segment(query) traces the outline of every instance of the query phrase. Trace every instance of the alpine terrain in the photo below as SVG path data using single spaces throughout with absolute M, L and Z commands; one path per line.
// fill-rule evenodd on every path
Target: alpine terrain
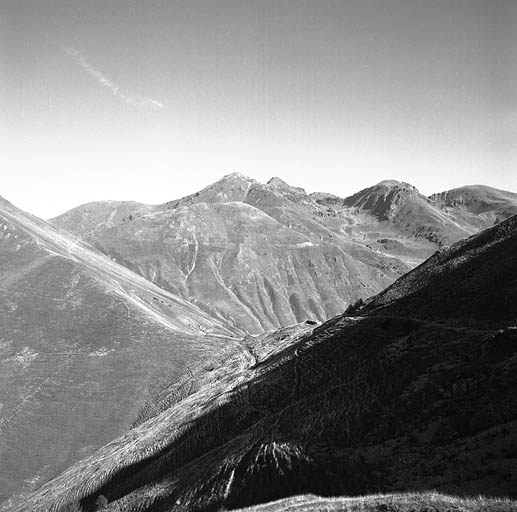
M 362 469 L 342 463 L 359 481 L 354 483 L 329 475 L 333 464 L 350 454 L 350 439 L 360 439 L 361 456 L 354 450 L 350 460 L 369 460 L 368 450 L 393 456 L 383 443 L 396 432 L 398 445 L 407 447 L 400 422 L 404 422 L 416 440 L 435 435 L 416 432 L 407 418 L 379 430 L 381 438 L 366 430 L 381 406 L 391 421 L 410 403 L 395 396 L 408 382 L 397 383 L 393 376 L 406 371 L 400 366 L 420 357 L 411 349 L 401 364 L 396 357 L 388 370 L 379 347 L 414 339 L 432 353 L 443 338 L 443 361 L 475 343 L 511 326 L 514 318 L 511 246 L 512 219 L 475 236 L 471 235 L 517 213 L 517 195 L 483 186 L 464 187 L 426 197 L 411 185 L 389 179 L 346 198 L 326 193 L 309 194 L 274 177 L 265 185 L 235 172 L 192 195 L 154 207 L 132 202 L 105 201 L 80 206 L 47 223 L 0 199 L 0 499 L 13 504 L 84 457 L 92 456 L 97 471 L 115 471 L 99 463 L 94 451 L 132 426 L 131 437 L 149 422 L 164 421 L 147 433 L 148 447 L 136 442 L 129 455 L 122 441 L 123 459 L 111 458 L 115 467 L 141 458 L 149 450 L 162 462 L 161 446 L 174 446 L 164 425 L 180 440 L 200 424 L 208 430 L 199 446 L 186 437 L 178 467 L 227 441 L 256 444 L 256 424 L 267 430 L 279 411 L 297 405 L 319 426 L 319 413 L 301 399 L 309 389 L 322 394 L 321 407 L 327 407 L 325 386 L 340 385 L 345 376 L 359 395 L 346 398 L 350 412 L 336 418 L 336 429 L 349 441 L 333 439 L 323 415 L 316 440 L 339 458 L 321 467 L 321 453 L 309 464 L 324 468 L 328 484 L 308 487 L 293 474 L 283 483 L 276 472 L 271 473 L 279 486 L 248 501 L 214 492 L 214 500 L 177 498 L 188 507 L 213 507 L 218 502 L 239 506 L 298 492 L 334 493 L 330 482 L 341 482 L 334 492 L 347 494 L 404 489 L 383 468 L 377 458 Z M 423 354 L 422 364 L 439 365 L 441 382 L 465 370 Z M 403 378 L 426 379 L 435 382 L 434 371 L 417 366 Z M 98 486 L 107 485 L 105 495 L 123 497 L 132 484 L 118 495 L 112 491 L 113 482 L 102 477 Z M 485 488 L 488 494 L 497 494 L 507 489 L 500 481 Z M 431 489 L 431 481 L 414 472 L 420 490 Z M 81 494 L 81 507 L 88 511 L 97 498 Z M 348 340 L 342 353 L 326 340 L 335 338 Z M 313 344 L 316 356 L 314 363 L 302 356 Z M 200 419 L 217 413 L 225 424 Z M 307 442 L 296 434 L 295 451 Z M 452 422 L 457 435 L 470 432 Z M 418 421 L 428 412 L 410 410 Z M 332 401 L 328 414 L 338 415 Z M 166 415 L 180 408 L 173 421 Z M 443 490 L 458 491 L 458 487 L 444 485 Z M 239 461 L 238 449 L 228 460 Z M 313 460 L 302 450 L 301 460 Z M 287 414 L 295 426 L 297 415 Z M 332 438 L 328 445 L 319 434 Z
M 6 497 L 23 485 L 31 489 L 121 432 L 129 425 L 137 410 L 160 382 L 182 374 L 194 361 L 225 349 L 235 331 L 220 320 L 214 319 L 186 300 L 160 288 L 90 247 L 80 240 L 22 211 L 0 198 L 0 497 Z
M 52 220 L 53 224 L 67 230 L 85 240 L 103 253 L 164 289 L 192 302 L 213 317 L 253 334 L 307 320 L 324 321 L 343 311 L 349 304 L 377 293 L 437 250 L 517 213 L 517 195 L 484 187 L 466 187 L 426 198 L 412 185 L 391 180 L 385 181 L 346 198 L 322 193 L 308 194 L 301 188 L 291 186 L 278 178 L 273 178 L 265 185 L 235 172 L 190 196 L 158 206 L 149 206 L 131 202 L 102 202 L 83 205 Z
M 139 411 L 130 430 L 77 463 L 18 503 L 12 503 L 9 510 L 54 511 L 202 511 L 249 508 L 245 510 L 439 510 L 515 510 L 517 450 L 517 260 L 517 215 L 440 251 L 377 296 L 350 306 L 346 312 L 318 325 L 306 322 L 244 339 L 229 355 L 193 366 L 189 373 L 159 390 Z M 450 497 L 481 494 L 495 498 L 466 499 Z M 371 208 L 356 198 L 354 208 Z

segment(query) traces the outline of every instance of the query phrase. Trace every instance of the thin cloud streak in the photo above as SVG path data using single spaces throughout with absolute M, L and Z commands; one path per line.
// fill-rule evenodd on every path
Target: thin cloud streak
M 63 48 L 68 55 L 72 56 L 76 63 L 80 66 L 90 75 L 96 80 L 98 84 L 106 88 L 116 97 L 125 103 L 137 107 L 148 108 L 154 110 L 161 110 L 165 108 L 165 105 L 159 101 L 149 97 L 145 97 L 126 93 L 116 84 L 91 65 L 89 61 L 76 49 L 72 47 Z

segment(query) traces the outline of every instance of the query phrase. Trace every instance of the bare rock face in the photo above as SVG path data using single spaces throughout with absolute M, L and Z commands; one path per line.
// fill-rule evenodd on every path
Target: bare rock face
M 233 331 L 220 320 L 213 319 L 194 305 L 160 288 L 96 251 L 80 240 L 40 220 L 17 209 L 5 200 L 0 201 L 0 494 L 8 495 L 21 486 L 34 487 L 119 433 L 130 424 L 138 407 L 162 380 L 184 372 L 187 365 L 224 347 Z
M 393 511 L 466 510 L 490 512 L 509 512 L 517 509 L 515 480 L 517 424 L 516 300 L 517 296 L 517 215 L 456 245 L 425 262 L 362 308 L 315 326 L 307 322 L 242 340 L 234 351 L 168 385 L 142 408 L 132 429 L 73 466 L 10 509 L 14 512 L 79 510 L 93 512 L 102 498 L 103 510 L 132 512 L 232 510 L 252 506 L 252 510 L 340 510 Z M 468 289 L 498 306 L 490 309 L 485 301 L 473 301 Z M 484 327 L 471 323 L 469 315 L 483 316 Z M 478 271 L 490 261 L 491 277 Z M 422 294 L 428 297 L 428 309 L 422 312 Z M 493 286 L 503 275 L 507 286 Z M 438 494 L 468 496 L 459 500 Z

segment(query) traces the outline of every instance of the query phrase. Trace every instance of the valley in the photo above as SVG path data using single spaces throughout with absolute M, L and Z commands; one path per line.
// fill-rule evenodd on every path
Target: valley
M 399 503 L 406 488 L 423 493 L 513 495 L 515 428 L 515 307 L 515 227 L 517 195 L 481 186 L 466 187 L 425 197 L 409 184 L 388 180 L 346 198 L 324 193 L 308 193 L 275 177 L 265 185 L 239 174 L 231 174 L 193 195 L 157 206 L 110 201 L 85 204 L 45 222 L 0 199 L 0 360 L 2 403 L 0 410 L 0 482 L 6 511 L 95 511 L 101 495 L 104 510 L 170 510 L 208 510 L 243 507 L 296 494 L 357 495 L 388 491 Z
M 141 511 L 237 509 L 300 494 L 323 496 L 358 496 L 351 502 L 368 510 L 410 510 L 451 510 L 512 510 L 516 503 L 510 499 L 461 500 L 447 495 L 515 496 L 515 442 L 517 434 L 516 310 L 503 309 L 493 318 L 495 326 L 473 324 L 470 319 L 485 314 L 485 302 L 471 302 L 452 317 L 442 307 L 459 284 L 454 275 L 461 274 L 463 287 L 475 287 L 479 295 L 489 292 L 498 305 L 517 293 L 515 278 L 517 259 L 507 257 L 517 249 L 517 216 L 451 247 L 447 261 L 432 259 L 392 285 L 391 299 L 385 307 L 384 293 L 320 325 L 299 324 L 255 337 L 252 341 L 253 359 L 238 351 L 197 368 L 162 391 L 146 404 L 130 430 L 50 481 L 12 510 L 56 511 L 72 509 L 84 510 Z M 351 498 L 329 500 L 307 496 L 284 502 L 296 510 L 342 509 Z M 419 295 L 432 292 L 434 299 L 423 312 L 419 308 Z M 491 272 L 478 276 L 475 270 L 490 256 Z M 505 277 L 508 286 L 491 290 L 493 280 Z M 284 510 L 280 503 L 258 506 L 256 510 Z M 416 296 L 405 285 L 408 279 L 419 284 Z M 375 498 L 360 497 L 382 492 Z

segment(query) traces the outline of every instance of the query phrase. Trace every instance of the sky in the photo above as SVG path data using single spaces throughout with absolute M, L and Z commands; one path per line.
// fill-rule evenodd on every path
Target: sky
M 0 4 L 0 195 L 27 211 L 47 219 L 85 202 L 108 199 L 129 200 L 157 204 L 195 192 L 231 172 L 239 172 L 263 182 L 275 175 L 310 192 L 327 191 L 344 197 L 387 178 L 409 182 L 426 194 L 479 183 L 517 192 L 517 2 L 511 0 L 122 0 L 4 0 Z

